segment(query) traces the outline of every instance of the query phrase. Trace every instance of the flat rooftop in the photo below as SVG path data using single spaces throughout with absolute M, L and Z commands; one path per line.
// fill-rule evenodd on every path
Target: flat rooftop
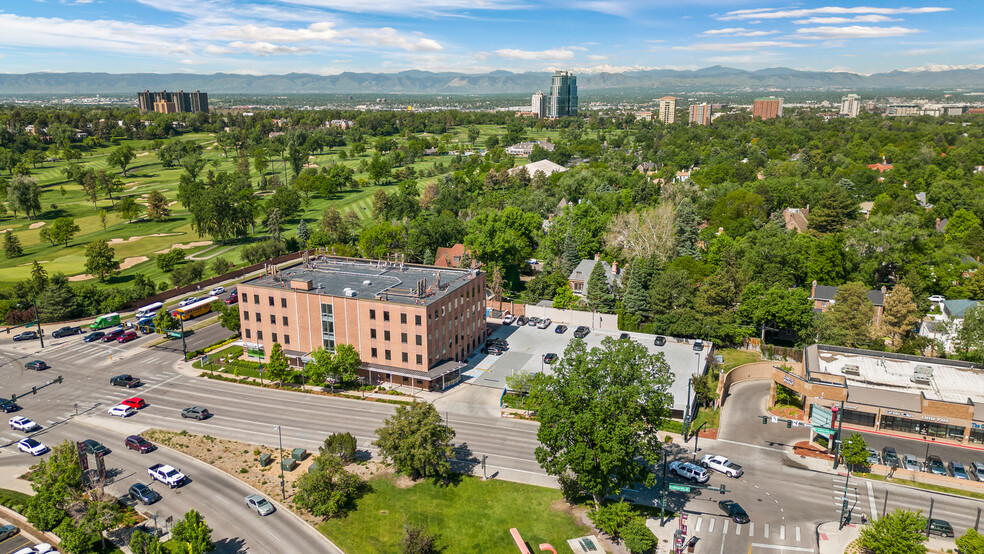
M 828 350 L 821 345 L 818 350 L 819 371 L 845 377 L 848 387 L 852 389 L 862 387 L 915 395 L 923 394 L 929 399 L 965 404 L 969 399 L 975 403 L 984 403 L 984 373 L 978 369 L 956 365 L 948 360 L 929 358 L 902 359 L 890 354 L 879 356 L 877 351 L 866 354 Z M 925 379 L 914 380 L 917 374 L 925 375 Z
M 338 297 L 350 297 L 412 305 L 431 305 L 470 282 L 479 275 L 479 270 L 453 269 L 422 265 L 326 256 L 312 257 L 308 263 L 302 263 L 282 269 L 275 273 L 265 274 L 246 281 L 242 285 L 248 285 L 291 290 L 305 290 L 296 284 L 310 282 L 310 289 L 307 293 Z

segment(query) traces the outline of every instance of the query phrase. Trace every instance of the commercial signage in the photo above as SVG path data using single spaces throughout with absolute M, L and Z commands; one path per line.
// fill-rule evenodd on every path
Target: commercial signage
M 795 382 L 793 378 L 789 375 L 788 374 L 783 376 L 783 382 L 790 387 L 795 386 Z
M 922 420 L 928 421 L 932 421 L 942 423 L 948 423 L 948 419 L 935 417 L 933 416 L 922 416 Z
M 811 421 L 811 425 L 817 433 L 829 439 L 832 435 L 833 411 L 829 408 L 815 404 L 812 406 Z
M 885 410 L 884 413 L 894 416 L 900 416 L 910 418 L 915 417 L 911 414 L 906 412 L 902 412 L 891 410 Z

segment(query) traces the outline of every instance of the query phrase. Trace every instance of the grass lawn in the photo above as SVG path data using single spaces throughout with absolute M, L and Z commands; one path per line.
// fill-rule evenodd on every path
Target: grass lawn
M 528 543 L 535 546 L 545 542 L 551 544 L 560 551 L 567 550 L 566 540 L 585 535 L 588 529 L 577 524 L 559 490 L 496 480 L 483 481 L 478 478 L 465 476 L 457 485 L 442 486 L 426 481 L 407 488 L 398 488 L 392 477 L 381 477 L 370 481 L 373 490 L 358 501 L 356 509 L 344 517 L 324 522 L 317 528 L 348 553 L 400 552 L 404 523 L 426 526 L 428 532 L 439 534 L 438 542 L 445 552 L 514 552 L 516 547 L 508 529 L 516 527 Z
M 749 363 L 760 361 L 762 360 L 761 354 L 757 351 L 753 351 L 734 349 L 716 349 L 714 354 L 722 356 L 724 361 L 718 367 L 721 372 L 726 372 L 738 366 Z
M 984 500 L 984 493 L 937 485 L 918 482 L 895 477 L 890 481 L 892 483 L 933 491 L 962 496 L 982 500 Z M 861 476 L 868 479 L 883 481 L 888 481 L 885 476 L 876 474 L 862 473 Z
M 16 491 L 5 489 L 0 489 L 0 505 L 4 506 L 19 513 L 23 513 L 26 508 L 30 495 Z

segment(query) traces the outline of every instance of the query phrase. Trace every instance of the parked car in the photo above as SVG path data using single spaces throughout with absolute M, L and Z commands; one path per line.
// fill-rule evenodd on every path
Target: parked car
M 76 326 L 66 326 L 52 332 L 52 337 L 56 338 L 60 338 L 74 335 L 81 334 L 81 328 Z
M 881 455 L 875 450 L 871 447 L 867 448 L 868 456 L 866 460 L 866 465 L 882 465 L 882 460 Z
M 122 404 L 109 408 L 108 415 L 113 416 L 118 416 L 124 418 L 128 417 L 136 413 L 134 409 L 127 405 Z
M 138 338 L 138 334 L 132 330 L 127 330 L 120 335 L 117 339 L 117 343 L 124 343 L 129 342 Z
M 267 515 L 275 511 L 274 505 L 260 495 L 253 494 L 245 497 L 245 502 L 248 507 L 256 512 L 261 516 Z
M 140 483 L 136 483 L 129 487 L 129 496 L 133 499 L 140 502 L 145 505 L 151 504 L 161 499 L 161 495 L 147 485 Z
M 682 477 L 698 483 L 704 483 L 708 481 L 710 477 L 706 470 L 692 463 L 688 462 L 672 461 L 669 466 L 669 469 L 678 475 Z
M 914 455 L 910 454 L 902 454 L 902 468 L 912 471 L 920 471 L 920 465 L 918 459 Z
M 737 502 L 730 500 L 723 500 L 719 502 L 719 506 L 733 522 L 740 524 L 748 523 L 750 519 L 747 513 Z
M 941 303 L 946 301 L 946 297 L 942 295 L 933 295 L 929 297 L 928 296 L 928 300 L 933 303 Z
M 124 334 L 125 330 L 122 328 L 118 328 L 105 334 L 102 338 L 102 342 L 111 342 L 117 339 Z
M 191 297 L 183 299 L 179 303 L 179 307 L 184 307 L 194 303 L 198 301 L 199 299 L 195 297 Z
M 628 333 L 624 333 L 624 332 L 619 335 L 619 340 L 628 340 L 630 339 L 630 335 Z
M 515 321 L 516 325 L 519 326 L 526 326 L 529 320 L 524 314 L 523 316 L 519 316 Z
M 146 402 L 142 398 L 138 397 L 133 397 L 121 401 L 121 405 L 128 406 L 136 410 L 144 408 L 146 406 Z
M 0 528 L 0 541 L 2 541 L 12 537 L 16 535 L 20 532 L 19 528 L 13 525 L 2 525 Z
M 209 291 L 209 296 L 218 296 L 225 293 L 226 292 L 225 288 L 221 286 L 218 286 Z
M 514 318 L 512 314 L 508 312 L 507 312 L 503 315 L 502 322 L 505 325 L 511 325 L 513 321 Z
M 583 338 L 587 336 L 590 332 L 590 328 L 583 326 L 578 326 L 575 330 L 573 336 L 576 338 Z
M 882 457 L 884 465 L 891 467 L 899 467 L 899 459 L 895 449 L 892 447 L 884 447 L 882 451 Z
M 532 317 L 528 319 L 527 325 L 533 327 L 537 326 L 539 322 L 539 318 L 537 317 Z
M 984 463 L 978 461 L 970 462 L 970 471 L 978 481 L 984 482 Z
M 198 406 L 183 409 L 181 413 L 182 418 L 192 418 L 198 420 L 203 420 L 208 418 L 211 414 L 206 408 Z
M 540 319 L 536 326 L 537 326 L 538 329 L 546 329 L 551 325 L 552 321 L 550 318 L 542 318 L 544 319 Z
M 39 456 L 45 453 L 48 449 L 45 445 L 32 438 L 23 438 L 18 443 L 18 449 L 23 452 L 28 453 L 34 456 Z
M 111 451 L 104 445 L 93 439 L 86 439 L 82 441 L 85 451 L 94 455 L 99 456 L 103 456 L 108 455 Z
M 740 478 L 743 474 L 743 470 L 741 466 L 734 463 L 724 456 L 707 454 L 703 456 L 701 460 L 701 465 L 706 468 L 712 469 L 733 478 Z
M 482 352 L 488 354 L 498 356 L 504 353 L 506 351 L 502 347 L 496 346 L 483 347 Z
M 701 352 L 703 349 L 703 345 L 702 341 L 695 341 L 692 347 L 693 351 L 697 352 Z
M 26 363 L 24 368 L 31 370 L 38 371 L 50 368 L 44 361 L 38 360 L 34 360 Z
M 935 475 L 948 476 L 946 467 L 939 456 L 931 455 L 927 457 L 926 463 L 928 468 L 928 470 Z
M 92 342 L 98 341 L 104 337 L 106 333 L 101 331 L 95 331 L 86 335 L 82 340 L 87 343 Z
M 13 430 L 25 432 L 31 432 L 40 428 L 39 424 L 23 416 L 14 416 L 8 422 L 11 429 Z
M 547 353 L 543 355 L 543 362 L 547 364 L 551 364 L 555 362 L 558 358 L 557 354 L 555 353 Z
M 133 388 L 139 386 L 141 383 L 140 379 L 133 376 L 129 374 L 121 374 L 110 379 L 110 383 L 115 386 L 123 386 L 127 388 Z
M 16 342 L 32 340 L 36 340 L 40 337 L 36 331 L 26 331 L 14 336 L 12 340 Z
M 155 449 L 155 446 L 148 440 L 138 435 L 130 435 L 125 439 L 124 444 L 128 449 L 135 450 L 141 453 L 146 453 Z
M 20 406 L 13 401 L 9 399 L 0 399 L 0 411 L 5 413 L 9 413 L 14 412 L 20 409 Z
M 931 519 L 929 522 L 929 534 L 938 534 L 946 538 L 950 538 L 954 537 L 954 532 L 952 526 L 947 521 L 936 519 Z
M 657 346 L 664 346 L 666 343 L 666 337 L 661 335 L 657 335 L 654 340 L 654 345 Z
M 555 333 L 558 334 L 563 334 L 567 331 L 568 327 L 565 325 L 557 325 L 555 328 Z
M 949 464 L 949 468 L 951 475 L 955 478 L 959 479 L 968 480 L 968 476 L 963 464 L 957 461 L 951 461 Z

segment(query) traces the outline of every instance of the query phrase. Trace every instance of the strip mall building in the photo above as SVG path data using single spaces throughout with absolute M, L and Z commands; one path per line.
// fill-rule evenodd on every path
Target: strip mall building
M 804 413 L 811 416 L 814 405 L 840 409 L 844 426 L 864 430 L 888 432 L 917 439 L 930 439 L 967 445 L 984 443 L 984 372 L 980 366 L 967 362 L 812 344 L 806 348 L 801 373 L 788 373 L 776 368 L 773 373 L 773 382 L 789 387 L 805 397 Z

